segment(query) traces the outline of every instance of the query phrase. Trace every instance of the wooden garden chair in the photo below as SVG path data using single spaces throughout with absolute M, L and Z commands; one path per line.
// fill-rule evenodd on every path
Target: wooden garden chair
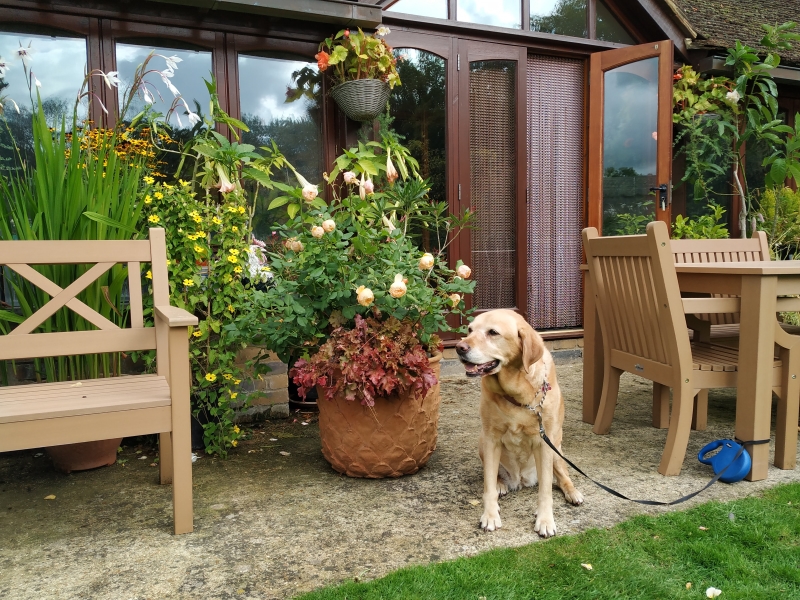
M 653 419 L 656 426 L 669 425 L 666 443 L 658 470 L 663 475 L 678 475 L 686 453 L 693 412 L 693 398 L 699 390 L 722 387 L 736 387 L 738 371 L 738 349 L 702 341 L 690 341 L 685 318 L 686 314 L 705 314 L 715 312 L 738 312 L 738 298 L 697 298 L 681 299 L 666 223 L 653 221 L 647 227 L 647 235 L 600 238 L 595 228 L 583 229 L 583 239 L 604 345 L 604 374 L 602 395 L 593 431 L 602 435 L 609 431 L 616 405 L 621 373 L 629 372 L 673 390 L 672 410 L 670 414 L 667 394 L 654 394 Z M 775 360 L 773 366 L 773 387 L 787 397 L 798 392 L 796 382 L 793 390 L 786 389 L 790 384 L 782 379 L 781 360 Z
M 190 396 L 191 373 L 189 363 L 188 326 L 198 324 L 198 319 L 186 311 L 169 305 L 169 293 L 164 229 L 150 229 L 149 239 L 138 241 L 0 241 L 0 262 L 51 296 L 51 300 L 6 335 L 0 336 L 0 361 L 52 357 L 92 353 L 124 352 L 155 349 L 157 353 L 157 374 L 11 386 L 0 389 L 0 452 L 156 433 L 160 443 L 160 482 L 173 484 L 174 529 L 176 534 L 191 532 L 193 528 L 191 444 L 190 435 Z M 117 263 L 127 263 L 130 294 L 130 328 L 120 328 L 77 298 L 78 294 Z M 39 326 L 62 307 L 73 310 L 98 328 L 94 330 L 50 333 L 34 333 Z M 64 290 L 31 266 L 44 264 L 94 264 L 91 268 Z M 141 276 L 143 263 L 151 263 L 155 327 L 144 327 Z

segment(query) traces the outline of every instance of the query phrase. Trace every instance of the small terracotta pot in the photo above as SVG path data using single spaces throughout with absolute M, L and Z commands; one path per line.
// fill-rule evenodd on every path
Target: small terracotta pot
M 122 437 L 113 439 L 85 442 L 48 447 L 46 451 L 52 460 L 56 469 L 68 473 L 75 471 L 91 469 L 114 464 L 117 459 L 117 451 L 122 441 Z
M 346 401 L 343 394 L 336 396 L 332 401 L 325 398 L 323 388 L 318 388 L 319 427 L 323 455 L 335 470 L 352 477 L 376 478 L 395 477 L 415 473 L 426 464 L 437 444 L 440 397 L 440 387 L 438 381 L 421 401 L 410 397 L 393 397 L 377 399 L 373 407 L 364 406 L 357 401 Z M 429 359 L 435 374 L 439 380 L 441 353 Z

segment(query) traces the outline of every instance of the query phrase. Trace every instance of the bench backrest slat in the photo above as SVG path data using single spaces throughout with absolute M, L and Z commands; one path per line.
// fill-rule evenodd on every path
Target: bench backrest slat
M 16 336 L 7 340 L 8 336 L 0 336 L 0 360 L 7 360 L 52 357 L 124 351 L 149 350 L 156 348 L 155 328 L 150 327 L 137 329 L 101 330 L 32 334 Z
M 11 263 L 32 264 L 73 264 L 105 262 L 122 263 L 132 261 L 151 262 L 151 242 L 147 240 L 121 241 L 76 241 L 0 241 L 0 266 Z

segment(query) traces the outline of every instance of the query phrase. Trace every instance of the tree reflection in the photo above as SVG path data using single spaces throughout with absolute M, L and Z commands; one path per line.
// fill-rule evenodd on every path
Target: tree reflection
M 534 6 L 531 7 L 530 26 L 531 31 L 587 38 L 587 13 L 586 0 L 559 0 L 550 14 L 533 14 Z

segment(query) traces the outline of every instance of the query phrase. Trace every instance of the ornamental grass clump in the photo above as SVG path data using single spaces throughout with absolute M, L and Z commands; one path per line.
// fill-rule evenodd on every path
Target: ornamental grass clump
M 380 311 L 375 311 L 372 316 L 363 317 L 356 314 L 354 328 L 337 327 L 327 340 L 309 360 L 299 359 L 289 374 L 297 385 L 299 394 L 303 397 L 316 386 L 322 387 L 326 400 L 332 400 L 341 393 L 349 401 L 358 401 L 365 406 L 374 406 L 376 399 L 396 395 L 410 395 L 417 399 L 423 399 L 430 388 L 437 384 L 437 379 L 429 363 L 428 356 L 417 335 L 419 325 L 392 317 L 382 321 Z

